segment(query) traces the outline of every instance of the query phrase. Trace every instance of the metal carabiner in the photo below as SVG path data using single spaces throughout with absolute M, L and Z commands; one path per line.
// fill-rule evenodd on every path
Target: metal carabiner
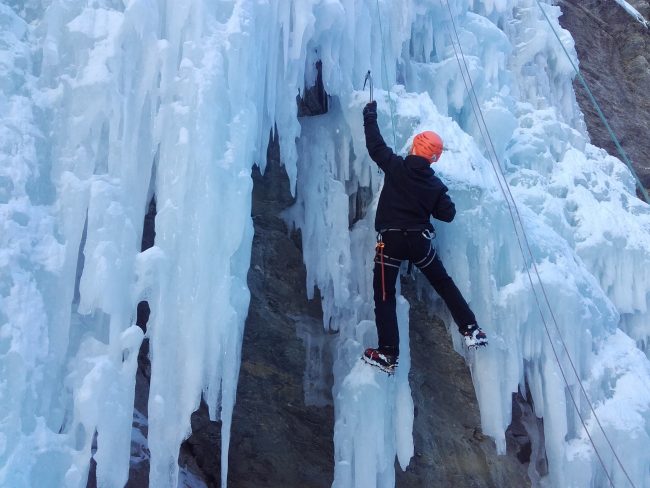
M 433 231 L 433 232 L 428 229 L 424 229 L 421 234 L 425 239 L 430 240 L 434 239 L 435 237 L 435 231 Z
M 373 100 L 373 82 L 370 70 L 368 70 L 364 81 L 363 90 L 365 90 L 366 85 L 369 80 L 370 96 L 370 102 L 374 101 Z

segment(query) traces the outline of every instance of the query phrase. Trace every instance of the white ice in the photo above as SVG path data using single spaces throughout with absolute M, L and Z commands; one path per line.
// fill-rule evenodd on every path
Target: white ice
M 416 131 L 432 128 L 442 134 L 447 149 L 435 169 L 449 187 L 459 212 L 453 224 L 436 224 L 438 252 L 490 337 L 489 349 L 467 355 L 443 305 L 432 293 L 428 303 L 449 321 L 450 339 L 470 365 L 481 412 L 481 426 L 503 453 L 514 393 L 520 389 L 533 399 L 536 416 L 544 418 L 544 441 L 531 435 L 533 454 L 546 453 L 550 473 L 538 482 L 550 486 L 603 486 L 605 475 L 567 392 L 574 393 L 581 416 L 615 485 L 625 486 L 625 476 L 601 431 L 602 426 L 635 486 L 650 488 L 650 373 L 648 357 L 650 338 L 650 208 L 635 198 L 632 176 L 620 161 L 591 145 L 572 89 L 573 70 L 534 0 L 450 0 L 449 5 L 435 0 L 291 0 L 275 2 L 181 0 L 164 3 L 147 0 L 32 0 L 0 4 L 0 415 L 0 486 L 86 486 L 91 455 L 95 456 L 99 486 L 122 487 L 128 478 L 137 352 L 144 336 L 134 322 L 137 302 L 147 299 L 152 311 L 148 325 L 152 370 L 148 425 L 152 488 L 195 483 L 178 465 L 178 446 L 190 434 L 190 416 L 203 398 L 222 425 L 222 485 L 226 485 L 230 422 L 235 402 L 243 327 L 250 299 L 246 281 L 252 242 L 250 171 L 255 162 L 263 168 L 269 133 L 277 128 L 281 154 L 297 202 L 284 217 L 302 230 L 308 296 L 318 287 L 323 303 L 324 327 L 338 333 L 334 359 L 335 486 L 393 486 L 395 457 L 404 469 L 413 453 L 413 407 L 408 380 L 408 302 L 398 299 L 403 353 L 397 375 L 387 378 L 358 361 L 363 347 L 375 345 L 371 277 L 374 240 L 374 210 L 383 179 L 365 151 L 361 114 L 369 92 L 361 90 L 366 70 L 373 71 L 383 135 L 402 154 Z M 316 80 L 315 61 L 322 60 L 324 88 L 331 97 L 327 115 L 297 119 L 295 97 Z M 157 203 L 155 246 L 141 253 L 142 221 L 153 194 Z M 351 203 L 362 186 L 373 199 L 362 219 L 350 225 Z M 559 6 L 541 4 L 575 58 L 571 37 L 558 26 Z M 470 93 L 475 93 L 491 135 L 489 141 L 476 118 Z M 461 47 L 474 87 L 469 93 L 456 57 Z M 489 161 L 492 144 L 504 174 Z M 578 377 L 595 409 L 596 418 L 581 391 Z M 368 435 L 385 441 L 370 449 Z

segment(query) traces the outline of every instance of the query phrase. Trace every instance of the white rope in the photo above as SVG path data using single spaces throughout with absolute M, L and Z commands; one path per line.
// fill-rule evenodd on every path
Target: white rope
M 544 298 L 564 350 L 584 396 L 601 431 L 618 463 L 631 485 L 636 488 L 617 454 L 602 425 L 590 400 L 563 338 L 532 253 L 532 250 L 523 225 L 523 221 L 505 176 L 483 115 L 460 41 L 450 4 L 445 0 L 460 52 L 460 56 L 450 32 L 448 31 L 461 72 L 480 131 L 488 150 L 488 156 L 507 204 L 524 262 L 527 274 L 550 345 L 573 404 L 586 434 L 607 477 L 611 486 L 615 487 L 613 481 L 586 425 L 568 381 L 552 339 L 530 271 L 522 242 L 522 235 L 536 276 Z M 467 74 L 467 80 L 463 69 L 463 64 Z M 521 236 L 518 228 L 517 223 L 521 229 Z M 461 56 L 464 61 L 461 65 Z M 496 159 L 496 165 L 492 156 Z
M 386 88 L 388 96 L 389 102 L 389 107 L 391 115 L 391 123 L 393 135 L 393 149 L 396 153 L 398 149 L 397 146 L 394 110 L 392 100 L 391 98 L 390 85 L 388 78 L 388 74 L 385 56 L 385 47 L 379 0 L 376 1 L 377 8 L 377 12 L 379 23 L 380 34 L 382 50 L 382 57 L 384 81 Z M 390 24 L 389 26 L 389 35 L 390 33 Z

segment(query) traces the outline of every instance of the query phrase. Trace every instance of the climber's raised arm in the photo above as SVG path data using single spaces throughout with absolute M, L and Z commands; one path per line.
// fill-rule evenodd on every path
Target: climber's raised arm
M 389 173 L 396 167 L 403 164 L 403 158 L 395 154 L 391 148 L 387 146 L 380 132 L 377 122 L 377 104 L 375 100 L 367 104 L 363 110 L 364 124 L 364 129 L 367 149 L 370 156 L 384 172 Z

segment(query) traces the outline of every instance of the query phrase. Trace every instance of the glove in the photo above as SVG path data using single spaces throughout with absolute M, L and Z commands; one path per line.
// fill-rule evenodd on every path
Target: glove
M 377 102 L 375 101 L 371 101 L 364 107 L 363 112 L 364 120 L 371 119 L 377 119 Z

